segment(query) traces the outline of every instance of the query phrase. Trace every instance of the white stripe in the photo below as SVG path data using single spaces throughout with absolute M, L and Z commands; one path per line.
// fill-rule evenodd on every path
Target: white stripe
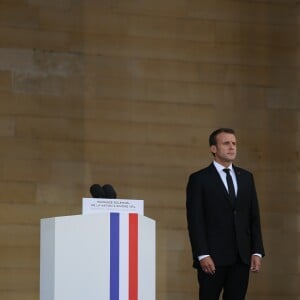
M 120 283 L 119 290 L 120 300 L 128 300 L 129 286 L 128 277 L 129 279 L 129 214 L 125 213 L 120 213 L 120 266 L 119 281 L 120 279 L 119 285 Z

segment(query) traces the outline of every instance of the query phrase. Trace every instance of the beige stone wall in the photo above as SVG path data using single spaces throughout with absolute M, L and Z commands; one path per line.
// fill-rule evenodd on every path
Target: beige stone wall
M 80 213 L 81 197 L 89 196 L 88 189 L 92 183 L 112 183 L 121 198 L 139 198 L 145 200 L 145 214 L 157 220 L 157 300 L 197 300 L 197 284 L 195 274 L 191 267 L 191 253 L 186 231 L 185 210 L 185 186 L 189 173 L 207 165 L 211 159 L 207 144 L 208 134 L 218 126 L 235 127 L 239 138 L 239 164 L 254 172 L 260 199 L 262 221 L 267 254 L 261 274 L 251 277 L 248 300 L 300 300 L 300 277 L 299 135 L 300 131 L 299 68 L 299 5 L 298 1 L 278 0 L 188 0 L 1 0 L 0 6 L 0 298 L 6 300 L 37 300 L 39 287 L 39 222 L 41 218 Z

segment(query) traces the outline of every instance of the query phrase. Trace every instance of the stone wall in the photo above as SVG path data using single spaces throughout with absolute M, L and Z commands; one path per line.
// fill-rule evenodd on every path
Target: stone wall
M 261 273 L 251 277 L 248 300 L 300 300 L 299 219 L 299 130 L 300 126 L 299 73 L 299 3 L 295 1 L 267 0 L 263 1 L 231 0 L 139 0 L 1 0 L 0 5 L 0 270 L 0 298 L 7 300 L 39 300 L 39 223 L 41 218 L 77 214 L 81 213 L 81 198 L 89 196 L 89 186 L 94 183 L 110 183 L 114 185 L 120 198 L 145 199 L 145 215 L 157 220 L 157 300 L 197 300 L 196 274 L 191 267 L 191 252 L 186 230 L 185 209 L 185 187 L 189 173 L 207 165 L 211 160 L 207 139 L 213 129 L 223 126 L 236 128 L 238 138 L 238 164 L 252 171 L 255 175 L 260 204 L 266 252 Z

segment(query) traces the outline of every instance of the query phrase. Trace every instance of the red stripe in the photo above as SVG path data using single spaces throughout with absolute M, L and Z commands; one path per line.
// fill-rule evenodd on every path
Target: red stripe
M 129 300 L 138 300 L 138 215 L 130 212 L 129 217 Z

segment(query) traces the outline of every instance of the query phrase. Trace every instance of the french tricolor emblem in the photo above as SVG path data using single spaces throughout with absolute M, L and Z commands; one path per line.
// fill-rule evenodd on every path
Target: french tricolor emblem
M 109 293 L 109 300 L 132 300 L 155 299 L 155 296 L 150 299 L 145 290 L 146 281 L 149 283 L 148 279 L 144 278 L 148 276 L 149 268 L 154 270 L 156 266 L 149 266 L 148 260 L 152 258 L 147 253 L 149 250 L 149 245 L 146 237 L 142 235 L 147 233 L 147 231 L 144 223 L 136 213 L 110 213 L 110 260 Z M 155 263 L 155 258 L 153 258 L 152 263 Z M 146 217 L 140 216 L 143 220 Z M 155 284 L 152 279 L 152 284 L 155 285 Z M 151 247 L 155 246 L 155 242 Z

